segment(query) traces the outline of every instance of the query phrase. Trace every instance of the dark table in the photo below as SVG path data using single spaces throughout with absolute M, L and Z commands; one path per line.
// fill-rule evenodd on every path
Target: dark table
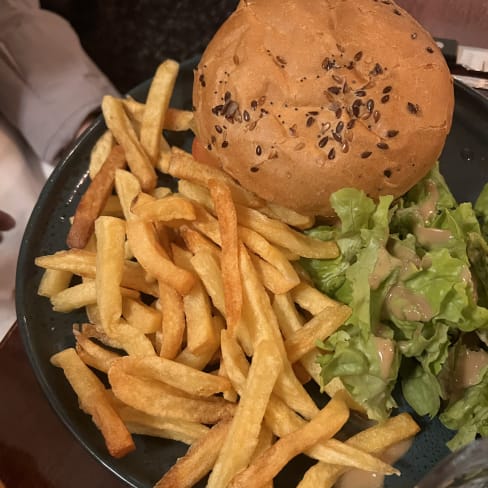
M 24 350 L 18 328 L 14 327 L 0 345 L 0 477 L 8 488 L 83 488 L 87 487 L 122 488 L 127 485 L 88 454 L 79 444 L 54 413 L 36 380 Z M 73 24 L 78 31 L 83 44 L 105 72 L 113 74 L 122 92 L 143 80 L 146 76 L 133 81 L 134 72 L 128 77 L 126 60 L 139 60 L 143 65 L 138 67 L 137 73 L 152 73 L 155 53 L 162 58 L 170 56 L 180 60 L 201 50 L 202 41 L 209 39 L 219 24 L 228 15 L 236 1 L 227 1 L 195 2 L 191 0 L 170 2 L 134 2 L 138 5 L 151 3 L 167 10 L 169 4 L 178 8 L 171 10 L 170 22 L 166 27 L 171 30 L 172 42 L 168 44 L 164 33 L 165 25 L 150 23 L 146 37 L 138 43 L 132 42 L 132 49 L 127 48 L 125 59 L 104 56 L 103 48 L 96 57 L 97 25 L 108 26 L 103 22 L 87 25 L 85 12 L 83 18 L 68 10 L 60 12 L 74 15 Z M 488 0 L 398 0 L 399 4 L 411 13 L 436 36 L 454 38 L 464 44 L 488 47 Z M 89 2 L 85 5 L 99 5 L 90 15 L 122 17 L 129 11 L 140 24 L 139 28 L 133 21 L 134 30 L 140 37 L 146 27 L 140 7 L 134 15 L 128 7 L 117 9 L 117 4 L 123 5 L 127 2 L 107 2 Z M 175 29 L 176 13 L 185 19 L 187 29 Z M 188 28 L 194 18 L 200 22 L 194 28 L 199 30 L 190 36 Z M 212 6 L 211 15 L 204 15 L 204 3 Z M 112 31 L 105 34 L 108 38 L 118 36 L 115 24 Z M 155 29 L 163 33 L 159 38 L 150 36 Z M 138 51 L 141 44 L 145 50 L 142 58 Z M 65 5 L 73 2 L 45 2 Z M 193 39 L 192 45 L 187 45 L 187 39 Z M 150 17 L 152 11 L 146 11 L 146 18 Z M 192 16 L 193 8 L 196 17 Z

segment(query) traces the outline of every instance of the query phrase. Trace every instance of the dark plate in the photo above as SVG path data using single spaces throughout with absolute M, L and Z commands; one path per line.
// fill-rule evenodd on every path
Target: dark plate
M 111 458 L 107 453 L 102 437 L 90 420 L 78 407 L 77 400 L 65 379 L 61 370 L 50 365 L 49 356 L 74 344 L 71 323 L 85 320 L 84 313 L 59 314 L 52 312 L 49 301 L 36 293 L 42 273 L 34 264 L 34 258 L 66 248 L 65 241 L 69 226 L 69 217 L 74 213 L 78 200 L 88 184 L 87 172 L 90 150 L 105 130 L 104 121 L 98 120 L 80 139 L 48 180 L 36 205 L 26 229 L 18 263 L 16 297 L 18 320 L 26 350 L 38 379 L 48 399 L 59 416 L 77 438 L 99 461 L 132 486 L 148 488 L 186 451 L 186 446 L 172 441 L 135 436 L 137 450 L 121 460 Z M 455 84 L 456 100 L 454 124 L 441 159 L 441 168 L 457 199 L 473 201 L 488 178 L 488 101 L 480 95 L 460 84 Z M 452 435 L 437 422 L 418 419 L 424 428 L 407 455 L 398 465 L 403 473 L 402 478 L 389 478 L 386 487 L 412 487 L 428 469 L 446 454 L 445 441 Z M 182 65 L 172 102 L 173 106 L 189 109 L 191 105 L 192 69 L 197 60 L 193 60 Z M 308 461 L 299 457 L 292 462 L 275 482 L 276 488 L 296 485 Z M 181 134 L 170 139 L 171 143 L 190 149 L 191 134 Z M 149 81 L 134 89 L 132 95 L 141 101 L 145 98 Z

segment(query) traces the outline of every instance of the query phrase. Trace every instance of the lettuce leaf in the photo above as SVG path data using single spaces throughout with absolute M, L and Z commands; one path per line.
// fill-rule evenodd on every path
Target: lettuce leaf
M 307 232 L 314 237 L 326 240 L 335 239 L 342 254 L 335 260 L 302 260 L 302 264 L 319 290 L 352 307 L 352 313 L 346 324 L 321 345 L 323 353 L 318 357 L 324 384 L 336 377 L 340 378 L 353 397 L 366 408 L 371 418 L 382 419 L 396 406 L 392 394 L 393 388 L 400 378 L 404 397 L 418 414 L 434 416 L 438 413 L 450 390 L 440 380 L 451 350 L 462 335 L 475 331 L 482 347 L 488 331 L 488 245 L 483 235 L 488 229 L 488 184 L 474 207 L 469 203 L 457 204 L 437 166 L 428 175 L 405 195 L 393 203 L 391 197 L 382 197 L 376 203 L 359 190 L 348 188 L 336 192 L 330 200 L 341 222 L 336 226 L 319 226 Z M 377 346 L 377 339 L 393 339 L 394 359 L 386 375 Z M 456 410 L 451 405 L 447 419 Z
M 456 434 L 448 443 L 448 447 L 452 450 L 456 450 L 474 440 L 477 434 L 479 434 L 484 437 L 488 437 L 488 367 L 484 369 L 479 383 L 466 389 L 465 394 L 458 400 L 444 410 L 440 417 L 441 422 L 447 427 L 453 430 L 457 430 Z

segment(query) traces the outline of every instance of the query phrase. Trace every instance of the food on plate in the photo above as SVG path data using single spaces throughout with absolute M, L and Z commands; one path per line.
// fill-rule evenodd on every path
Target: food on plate
M 221 170 L 196 161 L 191 154 L 160 141 L 160 158 L 155 167 L 178 179 L 177 188 L 143 187 L 144 175 L 137 166 L 112 168 L 114 154 L 125 163 L 129 150 L 122 138 L 139 136 L 145 105 L 113 99 L 103 109 L 112 117 L 114 105 L 125 112 L 116 119 L 132 126 L 107 131 L 93 149 L 91 169 L 92 178 L 84 195 L 93 195 L 101 186 L 113 190 L 111 207 L 100 202 L 107 201 L 107 191 L 97 195 L 94 207 L 82 196 L 71 228 L 82 226 L 84 245 L 68 240 L 74 247 L 36 258 L 36 264 L 45 270 L 39 290 L 59 313 L 86 307 L 87 321 L 73 324 L 73 346 L 52 355 L 51 362 L 62 369 L 78 397 L 82 409 L 93 417 L 112 456 L 120 457 L 134 449 L 133 435 L 148 435 L 188 443 L 189 451 L 154 484 L 158 487 L 190 487 L 208 476 L 208 486 L 268 486 L 291 458 L 303 453 L 339 473 L 354 468 L 385 475 L 400 474 L 369 448 L 333 438 L 349 418 L 354 402 L 341 385 L 318 403 L 304 386 L 315 381 L 317 393 L 321 381 L 315 358 L 319 352 L 316 346 L 340 328 L 351 314 L 351 308 L 324 295 L 308 284 L 299 265 L 299 259 L 338 259 L 338 244 L 308 236 L 301 231 L 315 222 L 311 218 L 276 204 L 269 205 Z M 407 413 L 362 431 L 366 438 L 380 438 L 384 449 L 396 441 L 412 438 L 420 428 Z M 189 129 L 193 123 L 187 112 L 172 110 L 173 127 Z M 167 111 L 149 107 L 149 112 L 165 120 Z M 171 95 L 148 98 L 147 104 L 160 103 Z M 129 147 L 143 147 L 138 140 Z M 150 119 L 158 128 L 161 121 Z M 98 164 L 104 152 L 105 162 Z
M 487 255 L 488 189 L 474 206 L 455 202 L 436 164 L 451 124 L 453 105 L 452 80 L 432 37 L 392 1 L 243 0 L 209 45 L 195 73 L 193 112 L 168 107 L 179 65 L 168 59 L 157 69 L 146 103 L 106 96 L 101 107 L 108 129 L 93 148 L 89 167 L 91 180 L 76 210 L 67 242 L 69 249 L 36 258 L 36 264 L 45 270 L 38 290 L 60 313 L 86 307 L 86 322 L 73 325 L 73 346 L 55 354 L 50 361 L 63 370 L 79 399 L 81 408 L 93 417 L 112 456 L 122 456 L 134 448 L 132 435 L 147 435 L 185 442 L 191 447 L 156 483 L 155 487 L 191 487 L 206 478 L 209 487 L 271 486 L 275 477 L 292 458 L 303 453 L 314 461 L 298 486 L 333 486 L 342 474 L 354 468 L 383 476 L 400 473 L 382 457 L 385 450 L 416 435 L 421 428 L 411 415 L 398 412 L 393 388 L 400 384 L 405 398 L 418 415 L 437 416 L 458 434 L 448 444 L 454 449 L 480 434 L 486 435 L 488 368 L 488 290 Z M 167 142 L 165 131 L 192 130 L 196 135 L 192 154 Z M 370 419 L 357 434 L 344 428 L 350 417 L 360 415 Z M 160 176 L 174 179 L 171 188 L 160 183 Z
M 287 0 L 242 1 L 207 46 L 198 65 L 193 92 L 196 133 L 200 142 L 199 157 L 222 168 L 242 185 L 264 199 L 309 215 L 330 216 L 334 214 L 328 198 L 335 191 L 344 187 L 360 188 L 373 198 L 383 195 L 401 196 L 427 174 L 440 154 L 451 125 L 454 102 L 452 80 L 446 63 L 434 40 L 411 16 L 392 1 L 356 0 Z

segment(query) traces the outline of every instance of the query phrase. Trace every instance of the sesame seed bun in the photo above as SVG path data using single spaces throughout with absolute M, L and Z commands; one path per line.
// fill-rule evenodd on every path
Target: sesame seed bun
M 205 50 L 195 74 L 193 97 L 198 138 L 214 160 L 243 186 L 265 199 L 310 215 L 333 216 L 328 197 L 341 187 L 361 188 L 372 198 L 388 193 L 399 197 L 426 175 L 439 157 L 451 125 L 454 102 L 452 80 L 444 58 L 431 36 L 404 10 L 389 0 L 242 0 L 237 9 L 221 27 Z

